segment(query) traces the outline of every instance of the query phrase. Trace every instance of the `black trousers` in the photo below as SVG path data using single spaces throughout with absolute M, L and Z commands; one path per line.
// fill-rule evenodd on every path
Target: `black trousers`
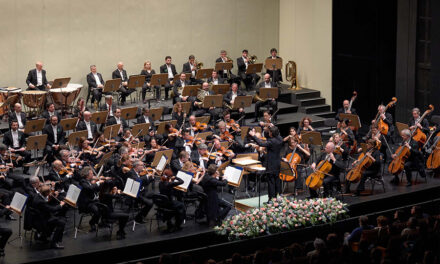
M 123 86 L 119 88 L 119 92 L 121 97 L 121 103 L 125 103 L 126 99 L 126 97 L 130 95 L 131 93 L 135 92 L 135 89 L 129 89 L 126 87 Z
M 323 183 L 324 193 L 324 197 L 327 197 L 332 189 L 333 185 L 337 183 L 337 187 L 340 188 L 340 181 L 338 177 L 330 176 L 325 176 Z M 317 198 L 318 196 L 318 194 L 316 190 L 309 189 L 310 194 L 311 198 Z
M 177 201 L 175 200 L 170 202 L 170 209 L 175 211 L 175 225 L 176 227 L 180 227 L 186 217 L 186 211 L 183 202 Z
M 257 84 L 261 77 L 259 75 L 255 74 L 243 74 L 245 73 L 241 74 L 242 78 L 243 81 L 246 87 L 246 90 L 249 91 L 253 89 L 256 84 Z
M 48 220 L 48 233 L 45 234 L 49 237 L 52 232 L 54 232 L 52 240 L 53 244 L 54 243 L 62 242 L 62 239 L 64 230 L 66 223 L 66 222 L 65 218 L 61 217 L 52 217 L 52 218 Z
M 95 100 L 99 103 L 101 101 L 102 97 L 103 94 L 107 95 L 111 95 L 111 92 L 103 93 L 102 89 L 100 88 L 96 88 L 92 89 L 92 94 L 91 103 L 93 104 Z
M 417 160 L 413 161 L 407 161 L 404 166 L 404 168 L 408 184 L 412 179 L 412 173 L 413 171 L 417 171 L 419 172 L 421 177 L 425 178 L 426 176 L 424 165 L 420 160 Z
M 279 172 L 269 172 L 271 173 L 267 173 L 268 192 L 269 200 L 273 199 L 271 198 L 276 198 L 281 192 L 281 180 L 279 177 Z
M 173 79 L 169 79 L 167 83 L 166 83 L 164 87 L 165 91 L 165 99 L 166 101 L 169 97 L 169 92 L 171 88 L 172 90 L 173 85 L 171 85 L 170 81 L 174 80 Z
M 29 163 L 31 159 L 31 152 L 26 150 L 24 151 L 14 152 L 18 155 L 24 157 L 18 162 L 14 162 L 16 166 L 20 167 L 23 166 L 24 163 Z M 24 167 L 23 169 L 25 172 L 29 170 L 29 167 Z
M 91 213 L 92 216 L 90 221 L 89 222 L 90 225 L 93 226 L 97 224 L 98 224 L 99 220 L 101 216 L 101 212 L 100 212 L 99 208 L 95 202 L 92 202 L 87 205 L 86 212 Z
M 137 199 L 137 201 L 144 205 L 143 207 L 136 216 L 136 218 L 142 218 L 148 215 L 149 212 L 153 206 L 153 202 L 145 196 L 147 195 L 141 193 Z
M 378 171 L 376 171 L 366 170 L 362 175 L 356 190 L 358 192 L 364 191 L 365 189 L 365 182 L 368 178 L 372 178 L 377 177 Z M 347 181 L 346 182 L 345 186 L 346 190 L 346 193 L 350 192 L 350 188 L 351 182 Z
M 4 249 L 6 244 L 8 240 L 12 234 L 12 229 L 8 228 L 0 227 L 0 250 L 2 250 Z
M 146 94 L 147 91 L 151 89 L 151 86 L 147 86 L 145 83 L 142 88 L 142 100 L 145 100 Z M 152 87 L 155 89 L 155 97 L 158 101 L 160 98 L 160 86 L 156 86 Z
M 113 212 L 109 214 L 109 218 L 112 219 L 117 219 L 118 221 L 119 230 L 117 231 L 120 233 L 125 233 L 125 231 L 124 230 L 129 218 L 129 214 L 121 212 Z

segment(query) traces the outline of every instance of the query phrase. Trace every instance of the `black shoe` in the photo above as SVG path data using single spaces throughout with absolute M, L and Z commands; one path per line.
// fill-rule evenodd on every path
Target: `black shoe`
M 51 248 L 56 249 L 64 249 L 64 246 L 59 242 L 55 243 L 53 243 L 51 244 Z
M 410 182 L 409 181 L 406 185 L 406 187 L 408 187 L 412 186 L 412 183 Z
M 5 219 L 7 220 L 14 221 L 18 219 L 14 218 L 10 213 L 9 215 L 5 215 Z

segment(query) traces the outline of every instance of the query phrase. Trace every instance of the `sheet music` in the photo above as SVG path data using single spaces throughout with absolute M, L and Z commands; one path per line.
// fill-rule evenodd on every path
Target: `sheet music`
M 239 167 L 229 166 L 225 168 L 224 177 L 227 179 L 228 183 L 231 183 L 239 186 L 241 177 L 243 170 L 243 169 Z
M 188 172 L 180 171 L 179 171 L 176 176 L 184 181 L 183 183 L 177 186 L 178 187 L 186 192 L 193 178 L 193 174 Z
M 162 155 L 160 160 L 157 166 L 156 167 L 157 170 L 162 171 L 163 171 L 163 170 L 165 166 L 167 161 L 167 157 L 164 155 Z
M 136 198 L 138 195 L 139 190 L 141 185 L 141 182 L 128 178 L 126 182 L 126 184 L 124 188 L 123 193 L 132 197 Z
M 70 184 L 68 191 L 66 195 L 65 199 L 74 204 L 76 204 L 79 196 L 81 192 L 81 188 L 80 188 L 73 184 Z
M 10 206 L 11 208 L 19 212 L 20 213 L 22 212 L 26 203 L 28 196 L 26 195 L 24 195 L 16 191 L 10 204 Z

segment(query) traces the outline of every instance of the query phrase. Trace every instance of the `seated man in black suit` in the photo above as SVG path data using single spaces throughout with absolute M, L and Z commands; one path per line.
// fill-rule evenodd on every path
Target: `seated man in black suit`
M 89 88 L 89 92 L 91 89 L 92 95 L 91 101 L 92 105 L 95 101 L 98 103 L 101 101 L 104 85 L 104 81 L 101 74 L 97 72 L 95 64 L 90 66 L 90 71 L 91 71 L 87 76 L 87 81 Z
M 165 59 L 165 64 L 161 66 L 160 67 L 160 72 L 161 74 L 166 73 L 168 74 L 168 81 L 165 85 L 165 100 L 168 100 L 169 96 L 169 90 L 173 87 L 174 83 L 173 84 L 174 76 L 178 74 L 177 73 L 176 68 L 174 64 L 171 64 L 172 59 L 171 56 L 166 56 Z
M 116 79 L 120 78 L 122 81 L 121 86 L 119 89 L 120 94 L 121 98 L 121 105 L 124 105 L 126 101 L 126 97 L 135 91 L 135 89 L 128 89 L 127 84 L 128 86 L 128 80 L 129 78 L 127 74 L 126 70 L 123 69 L 123 65 L 124 66 L 123 62 L 118 62 L 117 67 L 117 68 L 112 74 L 112 79 Z
M 50 124 L 47 124 L 43 130 L 43 134 L 47 134 L 47 137 L 46 146 L 44 150 L 44 155 L 48 154 L 47 158 L 48 162 L 51 162 L 55 160 L 55 155 L 57 155 L 60 149 L 60 145 L 63 145 L 65 142 L 65 132 L 64 132 L 62 127 L 58 124 L 58 117 L 56 116 L 52 116 L 50 120 Z
M 209 90 L 210 86 L 208 82 L 204 82 L 202 86 L 202 90 L 199 91 L 197 96 L 197 100 L 194 104 L 194 115 L 198 117 L 206 114 L 210 114 L 211 118 L 210 117 L 210 121 L 213 125 L 217 118 L 218 120 L 219 114 L 222 110 L 222 108 L 217 108 L 213 107 L 207 108 L 203 108 L 203 101 L 205 97 L 210 95 L 214 95 L 214 92 L 211 90 Z
M 211 76 L 212 77 L 208 78 L 207 82 L 212 85 L 224 84 L 225 83 L 225 79 L 221 78 L 216 71 L 213 71 Z
M 47 103 L 46 109 L 42 114 L 42 118 L 46 119 L 46 124 L 49 124 L 50 122 L 50 117 L 54 115 L 56 115 L 58 118 L 58 120 L 61 120 L 61 114 L 56 111 L 54 103 L 49 103 L 48 105 Z
M 150 183 L 154 184 L 154 176 L 150 175 L 140 176 L 140 172 L 145 169 L 144 163 L 138 160 L 133 163 L 133 169 L 129 173 L 128 177 L 134 180 L 141 180 L 141 187 L 138 196 L 136 200 L 140 203 L 144 205 L 144 206 L 135 217 L 134 220 L 138 223 L 144 223 L 146 222 L 142 219 L 148 215 L 148 213 L 153 206 L 153 202 L 147 198 L 148 194 L 148 186 Z
M 177 175 L 178 172 L 189 159 L 190 157 L 189 153 L 186 151 L 184 150 L 180 152 L 177 159 L 173 159 L 171 162 L 170 167 L 171 165 L 171 169 L 174 175 Z
M 28 151 L 26 151 L 26 137 L 24 133 L 18 130 L 18 123 L 15 119 L 11 123 L 11 130 L 10 130 L 4 134 L 3 143 L 8 147 L 10 151 L 19 156 L 15 160 L 15 166 L 23 166 L 23 163 L 29 163 L 31 158 L 31 153 Z M 23 167 L 23 173 L 28 175 L 29 167 Z
M 350 109 L 350 101 L 348 100 L 344 100 L 343 103 L 343 107 L 339 108 L 336 115 L 335 119 L 339 120 L 340 119 L 339 115 L 342 113 L 351 114 L 357 115 L 356 108 L 355 110 L 352 106 Z
M 232 74 L 232 71 L 230 70 L 225 70 L 221 71 L 221 70 L 217 72 L 219 77 L 224 78 L 222 79 L 227 79 L 230 84 L 232 84 L 232 82 L 239 83 L 240 81 L 240 80 L 236 75 Z M 233 63 L 232 59 L 231 59 L 227 57 L 227 53 L 225 50 L 221 50 L 220 53 L 220 57 L 216 59 L 215 63 L 220 63 L 231 62 Z M 232 67 L 231 70 L 233 68 L 233 64 L 232 63 Z
M 89 140 L 94 140 L 96 135 L 98 131 L 96 123 L 95 124 L 92 120 L 91 122 L 91 114 L 89 111 L 85 111 L 83 115 L 84 119 L 84 120 L 79 121 L 76 128 L 76 131 L 82 131 L 87 130 L 88 133 L 87 138 Z
M 9 113 L 9 121 L 10 125 L 13 120 L 15 120 L 17 121 L 19 126 L 19 130 L 23 132 L 26 124 L 26 115 L 23 111 L 22 113 L 22 107 L 20 103 L 16 103 L 14 106 L 14 110 Z
M 78 207 L 80 212 L 91 213 L 92 217 L 89 222 L 90 226 L 90 232 L 96 231 L 96 226 L 101 218 L 101 214 L 97 204 L 98 200 L 94 198 L 99 192 L 99 185 L 105 181 L 101 180 L 97 181 L 93 179 L 94 175 L 91 167 L 85 167 L 80 171 L 81 179 L 79 184 L 82 189 L 80 194 L 78 198 Z
M 238 76 L 242 79 L 245 84 L 247 92 L 253 88 L 254 84 L 258 83 L 258 82 L 260 78 L 257 74 L 251 73 L 253 74 L 246 74 L 246 71 L 248 67 L 248 65 L 252 63 L 249 58 L 248 55 L 248 49 L 247 51 L 246 49 L 242 51 L 242 56 L 238 58 L 237 57 Z
M 196 99 L 189 96 L 183 96 L 182 94 L 184 87 L 190 85 L 190 83 L 187 79 L 186 81 L 186 74 L 181 72 L 179 80 L 177 80 L 174 84 L 173 91 L 174 95 L 173 100 L 173 104 L 177 103 L 178 102 L 190 102 L 195 100 Z
M 29 90 L 41 90 L 43 91 L 51 88 L 51 86 L 48 82 L 46 76 L 46 72 L 43 68 L 43 63 L 41 62 L 36 62 L 36 68 L 29 71 L 26 81 Z
M 127 127 L 128 129 L 128 124 L 126 120 L 125 119 L 121 117 L 121 108 L 117 106 L 113 117 L 109 117 L 107 120 L 106 125 L 107 126 L 118 124 L 121 124 L 120 129 L 118 133 L 121 137 L 123 132 Z
M 237 83 L 233 83 L 231 86 L 231 90 L 224 95 L 223 98 L 223 102 L 228 106 L 226 107 L 230 109 L 231 112 L 236 97 L 239 96 L 243 96 L 247 95 L 243 92 L 238 90 L 238 85 Z M 236 120 L 240 118 L 244 115 L 245 115 L 244 110 L 243 108 L 239 108 L 238 111 L 238 117 Z
M 269 105 L 272 108 L 273 112 L 277 112 L 277 100 L 274 98 L 269 98 L 264 100 L 260 98 L 261 100 L 257 99 L 256 103 L 255 104 L 255 118 L 254 122 L 258 122 L 259 115 L 260 109 L 263 106 Z M 277 88 L 276 84 L 273 82 L 271 82 L 271 78 L 269 74 L 267 72 L 264 76 L 264 81 L 259 83 L 256 88 L 256 94 L 254 98 L 254 99 L 260 97 L 260 89 L 263 88 Z M 280 89 L 278 89 L 278 94 L 280 94 Z
M 195 78 L 197 73 L 197 67 L 194 55 L 190 55 L 187 62 L 183 64 L 182 73 L 191 73 L 191 75 L 190 80 L 191 84 L 201 84 L 202 82 L 202 80 L 198 80 Z
M 278 84 L 278 83 L 283 81 L 282 76 L 282 74 L 281 69 L 275 70 L 275 71 L 268 69 L 265 72 L 269 74 L 271 79 L 272 79 L 274 83 Z M 273 48 L 270 50 L 271 56 L 268 57 L 268 59 L 277 59 L 281 57 L 277 56 L 277 49 L 275 48 Z
M 113 117 L 117 106 L 113 103 L 113 99 L 112 95 L 106 95 L 105 98 L 105 102 L 100 108 L 101 111 L 108 111 L 108 118 Z

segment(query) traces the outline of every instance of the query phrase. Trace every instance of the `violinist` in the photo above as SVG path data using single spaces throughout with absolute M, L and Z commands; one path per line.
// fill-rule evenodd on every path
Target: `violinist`
M 183 107 L 181 102 L 177 102 L 174 107 L 175 111 L 173 111 L 172 116 L 172 120 L 177 120 L 177 124 L 176 126 L 180 128 L 183 124 L 184 118 L 187 114 L 183 111 Z
M 198 168 L 207 169 L 209 165 L 212 161 L 208 156 L 208 146 L 205 144 L 203 143 L 198 146 L 197 151 L 192 151 L 190 157 L 191 157 L 191 161 L 195 163 L 195 164 L 200 167 Z
M 213 159 L 214 159 L 214 163 L 218 166 L 225 162 L 229 159 L 232 159 L 235 155 L 233 152 L 228 149 L 227 149 L 221 145 L 220 140 L 217 138 L 216 137 L 213 141 L 213 145 L 212 149 L 210 153 L 210 158 Z M 229 152 L 226 151 L 229 150 Z
M 161 178 L 159 185 L 159 190 L 161 195 L 165 195 L 168 199 L 166 207 L 171 210 L 172 209 L 175 220 L 174 226 L 171 221 L 172 220 L 168 220 L 167 223 L 168 231 L 171 232 L 180 230 L 182 224 L 186 217 L 186 211 L 183 202 L 179 201 L 175 199 L 174 191 L 176 190 L 173 188 L 185 182 L 178 177 L 174 176 L 170 169 L 165 169 Z
M 240 133 L 241 132 L 240 125 L 239 123 L 243 124 L 242 120 L 239 120 L 239 122 L 237 122 L 233 119 L 231 119 L 230 111 L 226 110 L 223 112 L 224 121 L 226 125 L 226 128 L 229 133 L 231 133 L 234 131 L 236 131 L 236 133 Z
M 78 206 L 79 212 L 83 212 L 90 213 L 92 216 L 89 222 L 90 226 L 90 232 L 96 232 L 96 226 L 101 218 L 101 213 L 97 204 L 98 202 L 98 197 L 99 187 L 105 180 L 100 180 L 95 177 L 92 168 L 87 166 L 83 168 L 80 172 L 81 178 L 79 185 L 82 189 L 80 194 L 78 198 Z
M 254 122 L 258 122 L 258 118 L 261 106 L 268 106 L 272 108 L 275 113 L 278 109 L 277 104 L 277 100 L 274 98 L 268 98 L 265 100 L 260 98 L 260 96 L 259 92 L 261 88 L 277 88 L 277 85 L 273 82 L 271 80 L 271 75 L 267 73 L 264 76 L 264 81 L 259 83 L 256 87 L 256 94 L 255 96 L 260 99 L 255 104 L 255 118 Z M 278 92 L 280 93 L 280 88 Z
M 220 121 L 218 124 L 218 129 L 215 131 L 214 136 L 219 139 L 221 140 L 228 141 L 231 143 L 234 141 L 237 135 L 238 134 L 234 132 L 236 131 L 229 132 L 227 128 L 227 124 L 223 121 Z
M 353 196 L 359 196 L 361 192 L 365 190 L 365 182 L 368 178 L 372 178 L 376 177 L 379 173 L 381 165 L 381 154 L 379 150 L 377 149 L 376 144 L 377 144 L 376 140 L 372 139 L 371 139 L 367 141 L 367 148 L 365 154 L 366 155 L 371 159 L 372 163 L 369 167 L 366 168 L 362 174 L 360 181 Z M 346 181 L 346 186 L 345 184 L 346 192 L 344 193 L 350 193 L 350 186 L 351 182 L 350 181 Z M 359 161 L 360 160 L 355 160 L 352 165 L 355 166 Z
M 27 151 L 25 147 L 26 145 L 26 137 L 24 133 L 18 130 L 18 122 L 14 120 L 11 123 L 11 130 L 5 133 L 3 138 L 3 142 L 8 148 L 11 153 L 10 157 L 15 162 L 13 162 L 15 166 L 23 166 L 23 174 L 29 175 L 28 170 L 29 172 L 29 167 L 24 167 L 22 163 L 26 163 L 30 162 L 31 156 L 30 151 Z
M 154 158 L 156 152 L 162 149 L 165 149 L 165 147 L 162 147 L 158 145 L 157 141 L 154 137 L 152 138 L 151 138 L 149 143 L 150 147 L 149 149 L 145 150 L 145 161 L 147 164 L 151 164 L 153 162 Z
M 81 137 L 78 141 L 81 153 L 81 159 L 85 161 L 87 161 L 93 164 L 94 165 L 98 163 L 103 154 L 100 150 L 101 149 L 94 149 L 89 145 L 89 141 L 83 137 Z
M 154 174 L 147 174 L 143 176 L 140 175 L 145 169 L 144 163 L 138 160 L 133 163 L 133 168 L 129 174 L 129 178 L 136 180 L 141 180 L 141 187 L 136 201 L 140 203 L 144 206 L 135 217 L 134 220 L 138 223 L 145 223 L 144 219 L 148 214 L 148 213 L 153 206 L 153 202 L 148 198 L 148 193 L 147 191 L 149 183 L 154 184 Z
M 138 139 L 134 138 L 133 134 L 132 133 L 130 128 L 126 128 L 125 130 L 124 128 L 123 134 L 119 141 L 122 143 L 124 142 L 133 143 L 137 143 L 138 141 Z
M 393 134 L 394 130 L 393 122 L 393 118 L 391 114 L 387 112 L 386 111 L 386 107 L 383 105 L 379 105 L 378 108 L 379 118 L 383 120 L 388 126 L 389 128 L 387 136 L 387 140 L 389 140 Z M 372 124 L 374 125 L 378 125 L 376 123 L 376 120 L 372 120 Z
M 180 151 L 184 150 L 184 141 L 182 137 L 181 136 L 181 132 L 176 129 L 175 129 L 171 123 L 167 123 L 166 125 L 165 123 L 165 131 L 164 138 L 166 138 L 164 142 L 164 143 L 161 144 L 170 149 L 173 149 L 173 155 L 177 156 Z
M 184 150 L 190 154 L 190 156 L 193 150 L 194 152 L 197 148 L 194 137 L 190 136 L 190 132 L 188 130 L 184 130 L 183 132 L 182 130 L 182 135 L 184 142 Z
M 119 151 L 120 151 L 120 155 L 115 155 L 115 159 L 119 157 L 119 159 L 114 164 L 112 171 L 113 174 L 118 176 L 120 179 L 118 188 L 123 188 L 127 179 L 130 175 L 130 172 L 132 168 L 132 161 L 129 154 L 128 153 L 128 149 L 125 147 L 121 147 Z
M 76 127 L 76 131 L 87 131 L 87 139 L 91 141 L 95 138 L 98 132 L 97 126 L 96 123 L 91 120 L 91 113 L 88 111 L 84 111 L 83 116 L 83 120 L 79 121 Z
M 405 161 L 404 168 L 405 173 L 407 180 L 406 186 L 408 187 L 412 185 L 412 171 L 418 171 L 421 177 L 424 178 L 426 177 L 426 172 L 425 174 L 423 155 L 419 148 L 419 143 L 411 138 L 411 133 L 409 129 L 403 129 L 401 132 L 402 142 L 399 146 L 404 146 L 410 150 L 409 158 Z M 399 181 L 398 175 L 394 175 L 394 179 L 390 182 L 398 185 Z M 399 158 L 396 153 L 391 156 L 393 160 Z
M 420 123 L 419 121 L 421 117 L 419 108 L 413 108 L 412 111 L 412 116 L 408 123 L 408 125 L 410 129 L 410 131 L 414 131 L 418 128 L 424 133 L 427 135 L 428 135 L 430 131 L 429 128 L 429 123 L 427 119 L 423 119 Z M 416 124 L 417 121 L 417 126 Z
M 68 189 L 70 184 L 73 182 L 73 173 L 72 169 L 68 168 L 66 168 L 60 160 L 55 160 L 52 164 L 51 168 L 50 168 L 48 176 L 44 179 L 53 183 L 54 183 L 54 189 L 64 196 Z
M 15 173 L 9 173 L 12 172 L 13 164 L 10 160 L 10 157 L 7 151 L 7 147 L 3 144 L 0 144 L 0 165 L 1 169 L 0 178 L 0 188 L 5 188 L 8 190 L 15 189 L 13 190 L 18 191 L 21 193 L 25 193 L 25 178 L 22 176 Z
M 296 167 L 297 173 L 297 179 L 295 182 L 295 189 L 297 190 L 302 189 L 304 179 L 305 169 L 306 162 L 310 157 L 310 152 L 306 146 L 300 143 L 299 143 L 297 138 L 290 138 L 288 142 L 288 146 L 283 149 L 281 153 L 282 160 L 285 162 L 290 163 L 290 160 L 286 158 L 290 154 L 298 154 L 301 160 L 299 164 L 303 165 L 305 166 L 298 166 Z
M 345 161 L 348 159 L 349 153 L 349 148 L 348 143 L 343 141 L 339 133 L 334 133 L 330 139 L 329 141 L 334 143 L 335 147 L 335 153 L 336 153 L 341 156 L 344 161 Z
M 340 172 L 345 166 L 340 155 L 334 153 L 335 147 L 334 142 L 328 142 L 325 147 L 325 151 L 319 157 L 317 161 L 311 164 L 312 171 L 316 169 L 319 162 L 326 160 L 331 164 L 331 169 L 324 179 L 323 185 L 324 189 L 324 197 L 327 197 L 333 189 L 333 184 L 336 184 L 336 188 L 340 190 L 340 183 L 339 176 Z M 318 197 L 318 193 L 316 191 L 309 188 L 311 198 L 315 198 Z
M 190 135 L 194 137 L 197 133 L 206 132 L 208 128 L 207 126 L 206 128 L 199 125 L 201 124 L 196 121 L 196 117 L 195 115 L 191 115 L 188 119 L 188 122 L 182 127 L 185 129 L 190 131 Z
M 176 159 L 171 160 L 171 162 L 170 166 L 172 171 L 174 175 L 177 175 L 178 171 L 180 171 L 185 163 L 186 162 L 190 159 L 190 155 L 186 151 L 182 151 L 178 154 L 178 158 Z

